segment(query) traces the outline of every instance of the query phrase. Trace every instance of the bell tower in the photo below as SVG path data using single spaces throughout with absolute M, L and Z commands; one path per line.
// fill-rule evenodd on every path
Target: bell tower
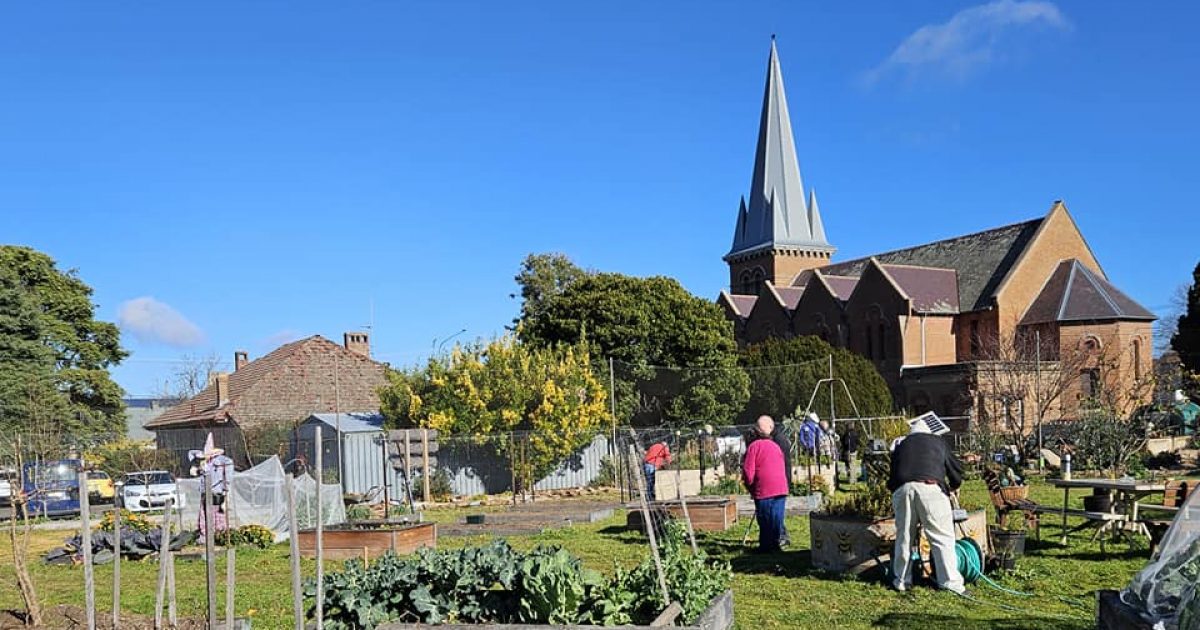
M 772 38 L 749 201 L 744 196 L 740 202 L 732 248 L 724 258 L 730 268 L 730 293 L 757 295 L 763 281 L 768 280 L 778 286 L 789 286 L 796 275 L 802 271 L 828 265 L 835 249 L 826 239 L 815 192 L 811 189 L 806 200 L 801 179 L 776 45 Z

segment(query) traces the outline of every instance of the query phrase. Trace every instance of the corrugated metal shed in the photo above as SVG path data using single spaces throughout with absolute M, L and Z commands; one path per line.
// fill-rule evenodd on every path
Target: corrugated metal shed
M 340 479 L 344 492 L 371 495 L 373 503 L 383 499 L 383 488 L 386 480 L 390 497 L 393 501 L 400 499 L 403 488 L 402 477 L 388 462 L 384 446 L 383 416 L 377 413 L 350 412 L 341 414 L 329 413 L 314 414 L 301 424 L 296 433 L 297 443 L 293 445 L 293 452 L 304 454 L 310 465 L 314 460 L 313 443 L 316 425 L 322 426 L 323 460 L 326 475 L 336 472 L 345 479 Z M 341 449 L 335 448 L 340 441 Z M 339 426 L 341 435 L 338 440 Z

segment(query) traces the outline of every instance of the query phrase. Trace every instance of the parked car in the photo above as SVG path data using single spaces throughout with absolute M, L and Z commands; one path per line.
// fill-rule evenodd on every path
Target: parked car
M 91 470 L 87 472 L 87 489 L 91 502 L 99 503 L 112 502 L 115 496 L 115 485 L 113 480 L 106 472 L 98 470 Z
M 122 497 L 123 507 L 131 511 L 143 511 L 162 508 L 169 504 L 173 504 L 176 508 L 185 506 L 185 500 L 183 494 L 179 490 L 175 477 L 168 471 L 157 470 L 128 473 L 122 476 Z
M 27 509 L 30 516 L 66 516 L 78 514 L 80 509 L 80 491 L 78 474 L 84 464 L 76 458 L 25 463 L 23 474 L 23 488 L 25 496 L 28 497 Z
M 15 468 L 0 468 L 0 505 L 5 506 L 11 505 L 15 487 L 19 484 L 17 476 L 17 472 Z

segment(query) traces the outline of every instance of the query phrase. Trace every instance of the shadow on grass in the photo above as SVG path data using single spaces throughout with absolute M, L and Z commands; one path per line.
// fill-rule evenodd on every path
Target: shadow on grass
M 989 620 L 970 620 L 968 627 L 962 617 L 945 615 L 932 615 L 925 613 L 890 613 L 879 618 L 874 623 L 874 627 L 899 629 L 920 628 L 924 630 L 958 630 L 965 627 L 995 630 L 1024 630 L 1032 628 L 1055 630 L 1071 630 L 1090 627 L 1085 620 L 1073 621 L 1052 619 L 1034 616 Z

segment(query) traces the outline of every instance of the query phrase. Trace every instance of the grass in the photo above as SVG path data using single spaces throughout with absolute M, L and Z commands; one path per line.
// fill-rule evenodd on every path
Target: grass
M 821 574 L 809 565 L 808 518 L 791 517 L 786 521 L 794 546 L 776 556 L 747 555 L 741 542 L 746 520 L 728 532 L 702 536 L 701 545 L 712 555 L 728 559 L 733 567 L 736 617 L 739 628 L 904 628 L 920 626 L 925 630 L 941 628 L 1094 628 L 1094 590 L 1123 587 L 1148 560 L 1147 547 L 1118 543 L 1109 545 L 1106 558 L 1085 533 L 1076 533 L 1067 547 L 1058 547 L 1058 525 L 1053 518 L 1045 519 L 1042 544 L 1028 540 L 1029 555 L 1018 563 L 1018 571 L 1000 580 L 1006 587 L 1038 594 L 1032 598 L 1007 595 L 979 585 L 973 589 L 977 602 L 923 587 L 906 594 L 894 593 L 878 582 Z M 288 548 L 286 544 L 265 550 L 239 549 L 237 556 L 237 614 L 252 617 L 255 628 L 291 628 Z M 590 567 L 603 571 L 636 564 L 648 548 L 641 535 L 623 530 L 623 513 L 602 522 L 508 538 L 515 547 L 526 549 L 539 544 L 559 544 L 576 554 Z M 44 605 L 83 605 L 82 570 L 77 567 L 46 566 L 35 560 L 69 536 L 70 532 L 35 532 L 30 546 L 33 578 Z M 123 610 L 148 615 L 153 613 L 156 564 L 125 561 L 122 565 Z M 201 617 L 205 608 L 203 563 L 181 561 L 177 566 L 180 615 Z M 0 611 L 20 606 L 11 576 L 11 548 L 0 543 Z M 101 611 L 111 609 L 111 565 L 96 567 L 97 599 Z M 1056 506 L 1062 499 L 1061 490 L 1042 484 L 1031 487 L 1031 499 Z M 980 505 L 989 504 L 985 488 L 977 480 L 964 487 L 964 502 Z M 441 547 L 454 548 L 487 541 L 481 537 L 441 539 Z M 432 515 L 442 523 L 482 509 L 468 508 Z M 305 559 L 301 565 L 306 576 L 315 575 L 315 562 Z M 223 583 L 224 558 L 217 565 L 218 580 Z M 1083 492 L 1073 493 L 1073 502 L 1081 503 Z M 337 570 L 341 563 L 329 562 L 326 570 Z

